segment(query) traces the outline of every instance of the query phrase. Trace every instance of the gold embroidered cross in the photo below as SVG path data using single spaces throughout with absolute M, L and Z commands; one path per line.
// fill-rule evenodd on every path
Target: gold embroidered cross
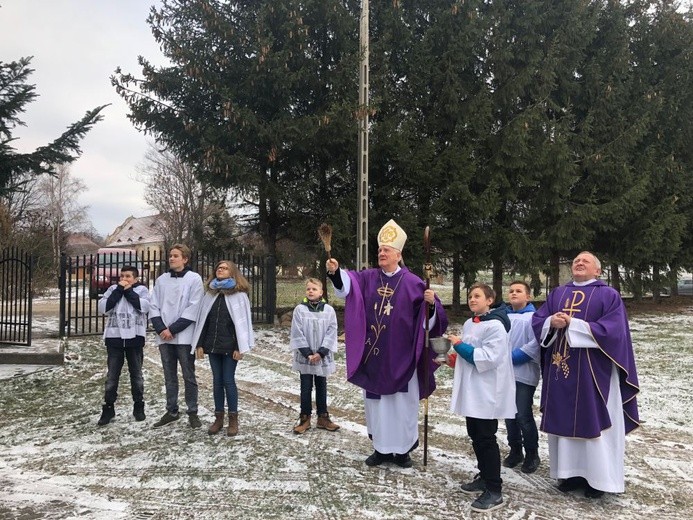
M 585 298 L 585 294 L 583 291 L 575 290 L 572 295 L 572 301 L 567 299 L 566 300 L 564 307 L 562 311 L 568 314 L 572 317 L 573 315 L 582 312 L 578 307 L 583 303 Z
M 567 336 L 563 330 L 562 336 L 552 355 L 552 365 L 557 366 L 556 377 L 557 380 L 559 375 L 559 370 L 562 371 L 564 378 L 567 379 L 570 374 L 570 368 L 567 361 L 570 357 L 570 349 Z M 579 307 L 584 301 L 586 296 L 583 290 L 575 290 L 572 294 L 572 298 L 566 298 L 564 306 L 561 310 L 566 313 L 571 317 L 582 312 Z

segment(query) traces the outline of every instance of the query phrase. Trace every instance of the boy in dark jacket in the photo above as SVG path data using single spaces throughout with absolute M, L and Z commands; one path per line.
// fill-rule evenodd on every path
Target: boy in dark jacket
M 144 405 L 144 385 L 142 373 L 143 351 L 149 307 L 149 293 L 147 288 L 139 282 L 139 273 L 136 267 L 125 266 L 121 270 L 118 284 L 111 285 L 98 302 L 98 312 L 108 316 L 103 336 L 108 355 L 107 364 L 108 368 L 105 386 L 104 403 L 98 425 L 102 426 L 108 424 L 115 415 L 114 405 L 117 397 L 117 391 L 122 368 L 125 360 L 127 359 L 131 385 L 131 391 L 134 403 L 133 414 L 137 421 L 145 420 Z

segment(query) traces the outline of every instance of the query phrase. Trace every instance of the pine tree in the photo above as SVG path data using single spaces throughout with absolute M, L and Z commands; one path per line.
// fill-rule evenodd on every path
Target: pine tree
M 669 267 L 673 267 L 670 278 L 675 281 L 678 266 L 691 263 L 690 244 L 691 216 L 693 184 L 690 145 L 693 92 L 691 88 L 691 20 L 677 11 L 675 3 L 665 1 L 637 3 L 638 15 L 633 26 L 633 61 L 638 82 L 639 105 L 648 107 L 652 117 L 632 157 L 633 165 L 647 187 L 640 210 L 627 223 L 628 233 L 622 235 L 619 259 L 634 274 L 633 278 L 639 285 L 631 288 L 637 296 L 650 288 L 657 299 L 663 282 L 661 275 L 669 276 Z
M 492 119 L 480 152 L 485 158 L 483 174 L 498 187 L 498 203 L 489 235 L 496 291 L 501 288 L 503 268 L 509 265 L 520 271 L 535 272 L 541 259 L 552 259 L 554 284 L 557 283 L 557 261 L 566 250 L 585 240 L 589 229 L 582 210 L 571 203 L 572 191 L 579 179 L 573 152 L 575 136 L 571 100 L 577 90 L 575 72 L 580 66 L 585 45 L 590 41 L 593 31 L 593 15 L 589 5 L 583 2 L 532 0 L 526 1 L 489 3 L 484 14 L 489 20 L 486 38 L 488 50 L 483 71 L 488 91 Z
M 25 125 L 20 117 L 26 106 L 37 98 L 35 86 L 27 82 L 34 69 L 30 69 L 31 58 L 22 58 L 17 61 L 6 63 L 0 61 L 0 197 L 21 189 L 32 177 L 45 173 L 55 175 L 57 166 L 70 163 L 77 159 L 81 153 L 79 142 L 94 125 L 103 118 L 100 114 L 105 105 L 88 111 L 82 119 L 68 127 L 66 131 L 51 143 L 43 146 L 30 153 L 18 153 L 11 144 L 15 139 L 12 135 L 14 128 Z
M 460 2 L 444 0 L 376 4 L 372 11 L 371 85 L 373 96 L 373 128 L 371 146 L 372 221 L 380 225 L 393 216 L 413 237 L 407 249 L 407 265 L 419 272 L 423 262 L 422 231 L 429 224 L 432 228 L 434 246 L 449 252 L 455 251 L 469 273 L 483 258 L 483 250 L 479 247 L 489 186 L 477 176 L 478 165 L 474 150 L 485 125 L 481 117 L 485 102 L 477 72 L 483 53 L 480 37 L 484 28 L 477 14 L 481 2 Z
M 301 219 L 297 214 L 310 202 L 329 200 L 337 209 L 340 201 L 334 193 L 325 191 L 334 178 L 337 190 L 344 189 L 349 165 L 341 148 L 355 147 L 355 128 L 349 133 L 357 90 L 352 94 L 346 90 L 347 79 L 355 74 L 348 66 L 356 57 L 354 2 L 277 0 L 230 2 L 202 0 L 186 2 L 164 0 L 159 9 L 154 8 L 149 18 L 154 36 L 171 62 L 169 66 L 155 67 L 141 58 L 143 80 L 118 71 L 111 81 L 130 107 L 132 120 L 144 131 L 150 133 L 186 160 L 202 166 L 199 171 L 213 184 L 231 189 L 232 193 L 245 200 L 268 253 L 275 254 L 277 240 L 287 233 L 287 224 Z M 319 213 L 329 214 L 331 210 L 327 203 Z M 296 186 L 303 181 L 308 197 Z M 334 152 L 334 161 L 328 154 L 328 148 Z

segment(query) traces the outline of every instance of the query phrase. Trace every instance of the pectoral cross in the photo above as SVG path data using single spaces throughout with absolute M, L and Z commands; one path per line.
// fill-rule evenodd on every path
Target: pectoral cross
M 393 306 L 391 306 L 389 301 L 387 301 L 387 302 L 383 309 L 384 313 L 385 314 L 389 316 L 390 314 L 390 312 L 393 308 Z

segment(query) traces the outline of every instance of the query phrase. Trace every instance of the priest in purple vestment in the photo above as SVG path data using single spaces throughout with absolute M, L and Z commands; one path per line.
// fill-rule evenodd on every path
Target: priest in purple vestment
M 534 315 L 532 323 L 535 334 L 542 347 L 541 430 L 548 434 L 551 478 L 560 479 L 559 490 L 566 492 L 582 488 L 587 498 L 598 498 L 605 492 L 624 492 L 624 469 L 625 435 L 639 425 L 636 395 L 639 387 L 627 315 L 620 294 L 600 280 L 601 266 L 596 256 L 588 252 L 581 252 L 572 263 L 573 281 L 550 292 L 546 301 Z
M 392 219 L 380 231 L 378 237 L 378 267 L 357 272 L 340 270 L 338 261 L 331 257 L 325 264 L 337 297 L 345 298 L 345 334 L 347 379 L 363 389 L 368 433 L 375 450 L 365 461 L 368 466 L 377 466 L 389 460 L 404 468 L 412 466 L 410 452 L 418 446 L 418 420 L 419 400 L 429 396 L 435 388 L 434 372 L 439 366 L 432 361 L 436 353 L 424 348 L 425 334 L 425 320 L 429 319 L 430 337 L 441 336 L 447 326 L 447 318 L 441 302 L 420 278 L 401 265 L 403 248 L 407 237 L 405 231 Z M 424 386 L 428 370 L 428 387 Z

